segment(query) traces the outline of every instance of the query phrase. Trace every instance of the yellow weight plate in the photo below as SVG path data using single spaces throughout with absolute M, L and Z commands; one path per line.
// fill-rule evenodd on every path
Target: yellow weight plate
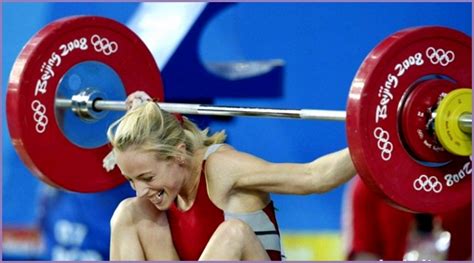
M 457 89 L 449 93 L 446 97 L 442 99 L 436 111 L 435 124 L 435 132 L 438 139 L 441 144 L 445 149 L 453 154 L 461 156 L 469 156 L 472 152 L 472 142 L 471 135 L 464 132 L 460 129 L 458 121 L 461 115 L 468 113 L 472 114 L 472 90 L 467 88 Z

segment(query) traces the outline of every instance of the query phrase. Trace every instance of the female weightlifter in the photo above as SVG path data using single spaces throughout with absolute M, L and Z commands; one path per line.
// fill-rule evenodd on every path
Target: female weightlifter
M 269 193 L 301 195 L 326 192 L 346 182 L 356 174 L 347 148 L 321 157 L 311 162 L 302 164 L 290 163 L 271 163 L 249 154 L 237 150 L 223 142 L 227 136 L 222 131 L 208 136 L 208 129 L 202 130 L 187 118 L 174 115 L 162 110 L 143 93 L 134 93 L 126 100 L 131 109 L 108 129 L 108 137 L 113 147 L 113 155 L 117 165 L 136 192 L 138 196 L 123 200 L 116 209 L 111 220 L 111 235 L 110 260 L 281 260 L 280 236 L 273 205 Z

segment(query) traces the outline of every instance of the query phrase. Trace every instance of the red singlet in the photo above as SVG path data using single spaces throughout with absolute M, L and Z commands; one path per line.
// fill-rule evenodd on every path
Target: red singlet
M 219 225 L 227 219 L 232 218 L 237 218 L 247 223 L 253 229 L 267 251 L 271 260 L 281 260 L 280 235 L 274 211 L 273 202 L 271 202 L 262 210 L 245 214 L 237 214 L 225 212 L 213 204 L 208 195 L 205 171 L 205 165 L 207 157 L 215 151 L 221 145 L 212 145 L 208 149 L 202 165 L 202 170 L 196 197 L 193 206 L 187 211 L 180 211 L 174 202 L 167 212 L 168 221 L 170 226 L 174 246 L 179 256 L 180 260 L 198 260 L 209 240 Z

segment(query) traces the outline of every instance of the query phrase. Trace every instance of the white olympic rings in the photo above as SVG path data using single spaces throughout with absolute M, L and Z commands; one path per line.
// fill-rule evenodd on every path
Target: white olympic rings
M 426 55 L 430 60 L 433 65 L 439 64 L 443 66 L 447 66 L 450 63 L 454 61 L 455 57 L 455 56 L 454 52 L 450 50 L 446 51 L 440 48 L 441 49 L 436 49 L 432 47 L 428 47 L 426 51 Z
M 413 185 L 414 189 L 418 191 L 423 190 L 427 192 L 431 192 L 432 191 L 436 193 L 437 193 L 441 192 L 443 187 L 442 185 L 437 178 L 438 177 L 432 176 L 428 177 L 428 176 L 423 174 L 413 182 Z
M 377 146 L 381 151 L 381 158 L 385 161 L 387 161 L 391 159 L 391 154 L 393 150 L 393 144 L 389 141 L 390 137 L 389 133 L 383 129 L 379 127 L 377 127 L 374 131 L 373 133 L 374 137 L 378 140 L 377 142 Z
M 91 37 L 91 42 L 97 52 L 101 52 L 106 55 L 108 56 L 114 53 L 118 50 L 118 44 L 114 41 L 109 41 L 106 37 L 102 38 L 96 34 Z
M 40 101 L 36 100 L 34 100 L 31 104 L 31 108 L 33 111 L 33 119 L 35 120 L 36 124 L 35 128 L 38 133 L 43 133 L 46 129 L 48 123 L 48 119 L 45 113 L 46 113 L 46 108 Z

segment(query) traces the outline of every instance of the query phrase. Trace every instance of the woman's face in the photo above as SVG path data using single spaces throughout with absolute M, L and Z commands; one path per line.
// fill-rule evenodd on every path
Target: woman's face
M 132 187 L 136 192 L 138 197 L 147 199 L 155 205 L 160 210 L 167 210 L 176 198 L 184 184 L 184 180 L 186 171 L 178 162 L 175 158 L 170 158 L 166 160 L 157 160 L 156 153 L 140 151 L 141 150 L 131 149 L 122 152 L 118 151 L 115 153 L 117 164 L 123 174 L 129 181 Z

